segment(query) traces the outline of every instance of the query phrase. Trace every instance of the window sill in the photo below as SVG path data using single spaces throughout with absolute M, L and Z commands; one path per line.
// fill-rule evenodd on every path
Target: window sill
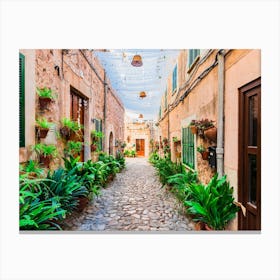
M 200 58 L 200 56 L 197 56 L 193 62 L 189 67 L 187 71 L 188 74 L 192 71 L 194 67 L 198 62 Z

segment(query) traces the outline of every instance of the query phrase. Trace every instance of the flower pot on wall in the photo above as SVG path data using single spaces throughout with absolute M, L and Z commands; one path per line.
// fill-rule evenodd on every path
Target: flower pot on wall
M 40 155 L 39 161 L 41 162 L 39 163 L 42 163 L 44 167 L 49 168 L 50 163 L 52 156 L 48 155 L 49 156 Z
M 53 101 L 51 100 L 53 99 L 44 97 L 39 97 L 39 101 L 40 109 L 44 110 L 48 108 L 49 104 Z
M 203 161 L 204 160 L 208 160 L 209 155 L 209 151 L 205 151 L 201 153 Z
M 67 127 L 65 126 L 61 128 L 60 131 L 61 136 L 67 140 L 71 139 L 70 138 L 70 129 Z
M 208 139 L 212 141 L 216 142 L 217 136 L 217 129 L 216 127 L 212 127 L 206 130 L 204 130 L 204 136 Z
M 97 147 L 95 144 L 91 144 L 91 150 L 92 152 L 96 151 Z
M 197 127 L 194 125 L 190 126 L 190 127 L 192 134 L 197 134 Z
M 46 138 L 47 134 L 49 130 L 50 129 L 46 128 L 36 127 L 36 134 L 38 137 L 39 138 Z

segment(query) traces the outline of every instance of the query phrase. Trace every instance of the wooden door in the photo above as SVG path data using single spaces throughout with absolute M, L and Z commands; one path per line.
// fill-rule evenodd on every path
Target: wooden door
M 87 106 L 87 102 L 86 98 L 82 97 L 79 93 L 78 91 L 71 87 L 70 92 L 71 98 L 71 102 L 70 111 L 71 119 L 78 122 L 80 124 L 84 126 L 85 112 L 85 107 Z M 79 155 L 80 157 L 80 161 L 84 161 L 84 148 L 83 148 Z M 82 129 L 81 132 L 82 132 L 82 136 L 80 140 L 78 141 L 84 142 L 84 129 Z
M 145 140 L 143 139 L 136 139 L 136 150 L 137 156 L 144 156 L 145 154 Z
M 240 211 L 239 216 L 239 229 L 246 230 L 261 230 L 261 80 L 260 78 L 239 89 L 240 99 L 240 104 L 239 141 L 239 182 L 238 199 L 246 208 L 246 218 Z
M 109 139 L 109 155 L 113 155 L 113 134 L 114 133 L 110 132 Z

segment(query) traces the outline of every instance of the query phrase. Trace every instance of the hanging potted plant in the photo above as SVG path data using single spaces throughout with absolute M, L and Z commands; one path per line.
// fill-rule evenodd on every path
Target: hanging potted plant
M 75 141 L 68 141 L 64 150 L 65 157 L 67 157 L 71 155 L 71 156 L 75 158 L 79 156 L 79 155 L 82 150 L 83 146 L 83 142 Z
M 45 117 L 41 119 L 37 119 L 36 122 L 37 125 L 35 126 L 36 132 L 36 136 L 37 134 L 38 138 L 46 138 L 48 132 L 50 128 L 52 123 L 48 122 Z
M 38 143 L 32 147 L 32 150 L 36 152 L 36 153 L 39 158 L 39 162 L 43 164 L 43 166 L 49 168 L 50 161 L 55 157 L 57 156 L 57 148 L 53 145 L 49 145 L 41 143 Z
M 100 138 L 101 140 L 104 136 L 104 134 L 100 131 L 92 130 L 91 133 L 92 142 L 91 147 L 91 151 L 93 152 L 97 150 L 98 146 L 100 143 Z
M 202 155 L 202 159 L 205 160 L 207 160 L 209 155 L 209 151 L 208 151 L 201 145 L 197 147 L 197 151 Z
M 196 120 L 192 120 L 190 124 L 189 125 L 189 126 L 191 130 L 192 134 L 197 134 L 197 124 Z
M 206 138 L 205 131 L 207 131 L 209 129 L 214 127 L 214 123 L 213 121 L 206 118 L 207 119 L 202 119 L 196 122 L 198 123 L 196 124 L 198 131 L 198 135 L 204 138 L 205 136 Z
M 39 101 L 40 109 L 43 110 L 47 109 L 50 103 L 56 98 L 56 93 L 55 95 L 51 89 L 52 88 L 43 87 L 45 88 L 37 88 L 36 91 L 39 97 Z
M 217 128 L 213 125 L 209 127 L 204 130 L 204 136 L 208 139 L 214 142 L 216 142 L 217 136 Z
M 73 121 L 67 118 L 63 118 L 61 121 L 62 125 L 60 132 L 61 136 L 67 140 L 71 139 L 72 140 L 81 140 L 82 136 L 82 134 L 81 129 L 84 127 L 75 121 Z

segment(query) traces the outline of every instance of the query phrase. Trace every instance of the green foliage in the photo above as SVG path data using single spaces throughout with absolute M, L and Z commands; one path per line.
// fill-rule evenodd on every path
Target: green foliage
M 40 118 L 42 119 L 37 119 L 36 122 L 38 126 L 42 128 L 49 129 L 51 127 L 52 123 L 49 122 L 45 119 L 47 118 Z
M 136 155 L 136 150 L 135 149 L 131 149 L 129 150 L 125 150 L 124 152 L 124 156 L 131 157 L 135 157 Z
M 116 155 L 116 159 L 115 157 L 116 161 L 120 164 L 120 169 L 123 169 L 125 166 L 125 159 L 122 153 L 118 151 L 117 151 Z
M 63 127 L 67 127 L 68 128 L 72 131 L 76 133 L 80 130 L 83 129 L 83 125 L 82 125 L 75 121 L 73 121 L 67 118 L 63 118 L 61 121 Z
M 75 141 L 68 141 L 64 150 L 66 156 L 74 156 L 80 153 L 83 147 L 83 142 Z
M 40 176 L 43 175 L 44 171 L 44 169 L 39 166 L 38 162 L 34 161 L 31 159 L 25 164 L 20 164 L 20 171 L 27 174 L 27 176 L 31 175 L 31 176 L 35 174 L 36 176 Z
M 39 97 L 43 98 L 47 98 L 54 99 L 58 96 L 51 90 L 53 89 L 45 87 L 43 88 L 39 88 L 37 87 L 36 91 Z
M 37 143 L 39 144 L 35 144 L 32 148 L 32 150 L 36 152 L 38 156 L 39 155 L 49 156 L 56 157 L 57 155 L 57 150 L 56 146 L 51 144 L 51 145 L 44 144 L 42 143 Z
M 155 151 L 151 153 L 149 157 L 149 162 L 153 164 L 154 164 L 160 159 L 159 154 Z
M 234 203 L 233 193 L 233 189 L 226 180 L 226 176 L 224 176 L 219 179 L 217 173 L 211 180 L 207 186 L 200 184 L 192 183 L 189 188 L 190 192 L 190 198 L 185 201 L 185 205 L 188 207 L 187 212 L 195 216 L 194 221 L 202 221 L 210 227 L 216 230 L 223 230 L 229 221 L 234 218 L 239 209 Z
M 206 151 L 205 147 L 204 147 L 201 145 L 197 147 L 197 151 L 200 153 L 201 153 Z
M 92 130 L 91 133 L 91 137 L 95 139 L 95 141 L 97 141 L 105 136 L 104 135 L 101 131 Z

